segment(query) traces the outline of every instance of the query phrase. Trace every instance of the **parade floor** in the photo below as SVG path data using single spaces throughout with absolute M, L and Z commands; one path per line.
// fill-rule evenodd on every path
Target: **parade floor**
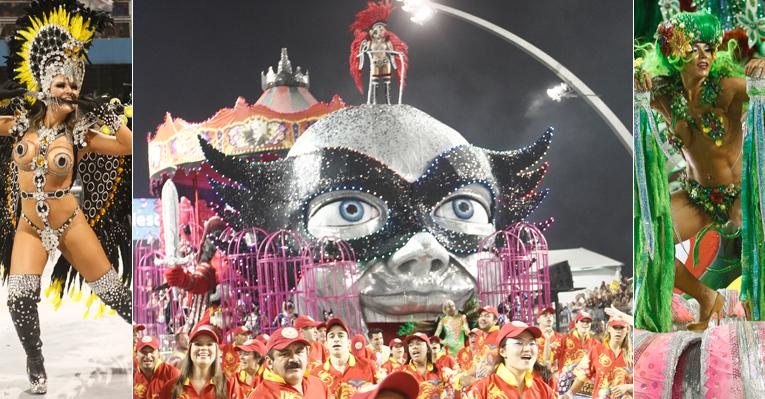
M 48 395 L 31 395 L 25 369 L 25 355 L 14 330 L 7 307 L 7 286 L 0 286 L 0 399 L 35 398 L 102 398 L 119 399 L 132 397 L 132 363 L 131 354 L 132 328 L 117 315 L 108 315 L 94 320 L 92 315 L 85 320 L 85 298 L 78 302 L 65 298 L 59 309 L 55 311 L 50 300 L 44 298 L 39 306 L 45 364 L 48 377 Z

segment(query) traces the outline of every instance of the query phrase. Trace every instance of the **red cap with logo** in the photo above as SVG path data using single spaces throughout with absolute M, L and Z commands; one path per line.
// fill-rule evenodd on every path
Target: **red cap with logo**
M 228 332 L 234 336 L 239 335 L 249 335 L 252 331 L 246 327 L 243 326 L 239 326 L 235 328 Z
M 266 346 L 266 353 L 270 352 L 272 349 L 281 350 L 286 348 L 295 342 L 299 342 L 303 343 L 307 346 L 311 345 L 298 330 L 293 327 L 285 327 L 277 330 L 271 335 L 267 345 Z
M 493 315 L 497 319 L 499 318 L 499 314 L 497 309 L 493 306 L 486 306 L 484 307 L 479 309 L 478 314 L 479 315 L 484 312 L 487 312 Z
M 157 338 L 150 336 L 144 336 L 138 340 L 136 344 L 136 352 L 140 352 L 144 347 L 150 347 L 156 350 L 159 348 L 159 341 Z
M 575 318 L 575 322 L 578 322 L 584 320 L 589 320 L 590 322 L 593 320 L 592 316 L 588 313 L 584 311 L 578 312 Z
M 441 344 L 441 339 L 437 336 L 431 336 L 429 339 L 431 344 L 433 344 L 438 343 L 436 344 Z
M 270 340 L 270 336 L 267 334 L 260 334 L 255 337 L 255 340 L 257 340 L 261 342 L 265 345 L 267 345 L 268 341 Z
M 425 342 L 429 345 L 430 345 L 430 341 L 429 337 L 425 334 L 423 333 L 417 332 L 406 337 L 404 341 L 404 342 L 407 346 L 411 340 L 415 339 L 419 339 Z
M 253 339 L 247 339 L 243 344 L 239 345 L 235 345 L 235 348 L 243 351 L 250 352 L 256 352 L 263 357 L 267 353 L 265 349 L 265 345 L 260 341 Z
M 532 326 L 520 321 L 513 321 L 508 323 L 501 327 L 497 337 L 497 343 L 501 342 L 505 338 L 514 338 L 519 336 L 524 332 L 529 332 L 534 338 L 538 338 L 542 336 L 542 332 L 538 327 Z
M 208 335 L 214 338 L 216 343 L 220 343 L 220 332 L 218 328 L 212 325 L 208 324 L 199 324 L 194 327 L 189 335 L 189 342 L 191 342 L 198 336 L 204 334 Z
M 398 393 L 406 399 L 416 399 L 420 392 L 419 385 L 416 379 L 408 373 L 399 371 L 391 374 L 382 381 L 374 390 L 366 392 L 356 392 L 350 399 L 374 399 L 383 391 L 390 391 Z
M 296 318 L 294 323 L 294 327 L 299 330 L 304 328 L 317 327 L 323 323 L 315 320 L 307 315 L 301 315 Z
M 133 325 L 133 331 L 136 332 L 141 331 L 146 329 L 145 325 L 141 324 L 137 324 Z
M 404 346 L 404 344 L 402 340 L 398 338 L 394 338 L 389 342 L 388 346 L 392 348 L 392 347 L 397 346 Z

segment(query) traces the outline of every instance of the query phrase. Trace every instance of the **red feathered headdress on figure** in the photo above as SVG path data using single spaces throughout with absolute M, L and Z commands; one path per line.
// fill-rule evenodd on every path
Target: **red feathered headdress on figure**
M 351 74 L 353 77 L 359 92 L 364 93 L 361 80 L 361 74 L 359 68 L 359 50 L 363 41 L 370 39 L 368 31 L 377 23 L 387 23 L 389 17 L 392 10 L 392 5 L 390 0 L 384 0 L 379 2 L 369 1 L 367 8 L 357 13 L 355 21 L 349 26 L 349 30 L 354 33 L 354 39 L 351 45 L 349 61 Z M 396 56 L 394 63 L 403 63 L 403 69 L 404 73 L 402 74 L 402 65 L 399 65 L 395 72 L 399 79 L 403 81 L 406 69 L 408 65 L 408 47 L 400 38 L 391 31 L 386 29 L 385 38 L 392 43 L 394 51 L 400 52 L 403 56 L 403 60 Z

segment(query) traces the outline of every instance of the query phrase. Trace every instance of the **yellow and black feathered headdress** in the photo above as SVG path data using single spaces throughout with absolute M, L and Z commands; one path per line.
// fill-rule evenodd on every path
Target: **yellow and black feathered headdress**
M 103 28 L 112 23 L 110 16 L 106 13 L 91 10 L 75 0 L 38 0 L 32 2 L 26 9 L 26 15 L 16 20 L 17 31 L 9 43 L 9 55 L 6 60 L 9 73 L 16 81 L 31 91 L 49 93 L 51 81 L 56 75 L 63 75 L 80 86 L 83 79 L 88 50 L 96 32 L 100 32 Z

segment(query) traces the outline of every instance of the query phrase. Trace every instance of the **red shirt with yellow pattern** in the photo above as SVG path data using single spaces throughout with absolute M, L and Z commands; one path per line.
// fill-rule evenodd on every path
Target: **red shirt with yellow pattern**
M 177 380 L 180 374 L 179 370 L 165 363 L 161 362 L 155 366 L 153 374 L 151 378 L 147 378 L 137 367 L 134 374 L 133 387 L 133 399 L 151 399 L 158 395 L 163 386 L 170 380 Z
M 522 393 L 518 392 L 519 383 L 514 375 L 501 363 L 495 373 L 473 384 L 468 390 L 466 396 L 467 399 L 554 399 L 556 396 L 550 387 L 539 378 L 535 376 L 530 372 L 527 372 L 521 384 L 525 384 Z
M 247 399 L 333 399 L 334 397 L 329 391 L 327 386 L 320 380 L 316 377 L 311 375 L 303 378 L 302 385 L 302 393 L 290 385 L 285 382 L 283 378 L 273 372 L 269 369 L 265 369 L 262 381 L 250 394 Z
M 441 370 L 429 362 L 424 373 L 420 373 L 411 361 L 400 370 L 413 375 L 419 384 L 420 392 L 417 399 L 439 399 L 446 388 L 448 380 L 443 374 Z
M 363 386 L 369 384 L 375 384 L 376 380 L 375 376 L 376 370 L 375 364 L 364 358 L 357 358 L 349 354 L 349 358 L 344 371 L 342 373 L 333 367 L 329 359 L 319 366 L 314 368 L 310 373 L 318 378 L 329 387 L 329 391 L 334 394 L 337 399 L 348 399 Z
M 578 379 L 585 381 L 594 379 L 594 382 L 592 395 L 593 399 L 604 399 L 609 397 L 609 391 L 611 386 L 632 383 L 631 371 L 627 369 L 623 349 L 617 356 L 607 344 L 600 343 L 591 349 L 588 356 L 589 364 L 586 372 L 579 368 L 574 371 Z
M 558 361 L 558 370 L 561 371 L 565 367 L 579 362 L 586 352 L 590 352 L 593 347 L 600 344 L 597 340 L 588 335 L 582 342 L 579 333 L 575 330 L 565 336 L 555 356 Z
M 191 383 L 189 378 L 185 378 L 181 394 L 178 399 L 217 399 L 215 393 L 215 386 L 212 380 L 209 380 L 203 388 L 198 393 Z M 236 379 L 226 377 L 226 398 L 233 398 L 238 399 L 243 397 L 241 393 L 239 385 Z M 158 396 L 159 399 L 170 399 L 174 387 L 178 380 L 178 378 L 174 378 L 166 383 L 161 390 Z

